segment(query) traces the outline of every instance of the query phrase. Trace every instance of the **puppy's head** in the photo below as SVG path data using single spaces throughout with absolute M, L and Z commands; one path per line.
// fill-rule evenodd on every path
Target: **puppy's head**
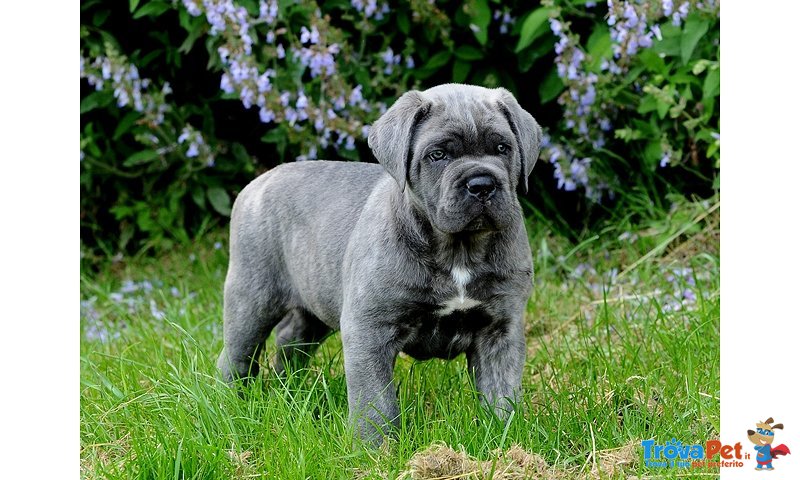
M 766 445 L 770 445 L 773 443 L 775 434 L 774 429 L 783 429 L 783 424 L 779 423 L 772 425 L 773 421 L 772 416 L 764 422 L 756 422 L 757 431 L 749 430 L 747 432 L 749 440 L 756 445 L 761 446 Z
M 472 231 L 502 230 L 513 224 L 518 216 L 519 204 L 516 198 L 516 191 L 527 192 L 527 179 L 538 157 L 542 131 L 531 115 L 523 110 L 508 90 L 447 83 L 422 92 L 412 91 L 403 95 L 371 128 L 368 142 L 377 159 L 393 177 L 402 191 L 408 190 L 408 195 L 426 214 L 432 225 L 443 232 L 451 234 Z

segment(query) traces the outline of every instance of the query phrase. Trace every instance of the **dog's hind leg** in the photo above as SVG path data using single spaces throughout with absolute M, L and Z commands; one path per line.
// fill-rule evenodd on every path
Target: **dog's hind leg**
M 223 327 L 224 347 L 219 357 L 217 364 L 225 381 L 231 382 L 237 379 L 246 379 L 257 376 L 259 370 L 258 358 L 270 333 L 286 312 L 279 299 L 266 295 L 263 289 L 250 288 L 248 282 L 232 280 L 229 271 L 229 280 L 225 283 L 224 302 L 224 323 Z
M 278 351 L 273 363 L 274 370 L 280 375 L 284 375 L 287 370 L 301 368 L 305 366 L 313 353 L 325 337 L 331 333 L 332 329 L 326 325 L 313 315 L 305 310 L 296 308 L 289 311 L 276 328 L 276 343 Z

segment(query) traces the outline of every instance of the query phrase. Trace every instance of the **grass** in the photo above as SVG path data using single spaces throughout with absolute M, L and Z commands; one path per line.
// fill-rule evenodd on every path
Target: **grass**
M 516 470 L 508 462 L 522 455 L 540 466 L 523 474 L 548 478 L 625 478 L 632 476 L 700 474 L 695 470 L 649 468 L 643 465 L 640 440 L 652 438 L 661 444 L 673 438 L 695 443 L 719 436 L 719 210 L 709 204 L 680 202 L 672 211 L 638 217 L 636 230 L 626 218 L 575 245 L 553 235 L 533 220 L 529 226 L 536 271 L 535 289 L 527 310 L 529 352 L 525 371 L 523 407 L 506 423 L 494 419 L 478 405 L 463 360 L 418 362 L 401 355 L 395 373 L 402 413 L 400 433 L 378 451 L 355 443 L 347 422 L 346 392 L 340 338 L 335 334 L 324 343 L 307 368 L 293 373 L 284 382 L 267 373 L 239 395 L 216 378 L 215 360 L 221 348 L 222 289 L 227 257 L 224 233 L 157 258 L 140 258 L 109 263 L 98 272 L 81 274 L 81 469 L 83 478 L 288 478 L 511 478 Z M 270 340 L 267 354 L 275 354 Z

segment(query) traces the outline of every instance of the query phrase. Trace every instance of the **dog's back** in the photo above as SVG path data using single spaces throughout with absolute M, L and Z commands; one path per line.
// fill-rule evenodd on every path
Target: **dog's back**
M 330 326 L 338 326 L 341 303 L 341 280 L 341 265 L 348 239 L 366 199 L 380 178 L 386 175 L 382 166 L 375 164 L 327 161 L 311 161 L 283 164 L 253 180 L 238 196 L 233 207 L 230 232 L 230 261 L 225 295 L 239 291 L 270 298 L 270 304 L 263 307 L 272 310 L 305 308 Z

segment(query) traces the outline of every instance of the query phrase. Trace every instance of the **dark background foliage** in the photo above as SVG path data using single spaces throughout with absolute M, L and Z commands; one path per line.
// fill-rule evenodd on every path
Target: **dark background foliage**
M 556 99 L 569 87 L 556 74 L 558 36 L 548 26 L 546 16 L 569 22 L 569 32 L 593 59 L 588 69 L 600 73 L 600 57 L 612 58 L 610 43 L 601 51 L 594 47 L 609 35 L 607 6 L 578 1 L 549 2 L 538 6 L 525 2 L 453 1 L 430 3 L 416 0 L 397 2 L 382 16 L 365 17 L 354 10 L 355 1 L 280 2 L 279 26 L 287 38 L 311 23 L 332 26 L 330 36 L 346 47 L 337 58 L 337 73 L 351 88 L 361 84 L 364 98 L 389 105 L 404 91 L 455 81 L 509 89 L 552 137 L 592 155 L 592 176 L 612 186 L 600 199 L 588 199 L 581 190 L 567 191 L 554 180 L 554 164 L 543 156 L 532 173 L 530 193 L 522 200 L 527 213 L 573 239 L 631 202 L 648 201 L 668 208 L 667 194 L 708 197 L 718 189 L 719 156 L 709 132 L 719 132 L 719 18 L 708 11 L 693 11 L 682 26 L 670 27 L 669 17 L 651 22 L 664 24 L 664 39 L 632 56 L 626 71 L 597 91 L 603 102 L 591 108 L 613 111 L 614 129 L 603 148 L 588 153 L 564 122 L 564 104 Z M 120 105 L 108 84 L 100 89 L 81 79 L 81 239 L 86 255 L 163 249 L 191 239 L 225 223 L 231 200 L 255 175 L 304 153 L 315 140 L 309 124 L 293 130 L 286 122 L 261 123 L 258 110 L 245 108 L 237 95 L 220 90 L 220 75 L 230 69 L 217 53 L 226 36 L 210 32 L 204 15 L 191 16 L 183 3 L 88 0 L 81 3 L 81 52 L 87 63 L 95 58 L 119 56 L 155 85 L 171 85 L 165 122 L 159 125 L 148 122 L 142 112 Z M 213 167 L 196 162 L 178 139 L 184 123 L 201 132 L 214 158 Z M 318 97 L 320 81 L 289 61 L 272 82 L 288 92 L 294 82 Z M 374 161 L 363 137 L 355 139 L 355 149 L 319 146 L 318 158 Z M 414 67 L 398 64 L 391 75 L 381 75 L 379 56 L 388 48 L 414 60 Z M 266 63 L 274 53 L 263 39 L 271 25 L 254 25 L 254 58 Z M 659 166 L 658 138 L 676 152 L 668 167 Z M 674 90 L 672 97 L 658 100 L 642 88 L 647 84 Z M 680 49 L 687 38 L 700 34 L 687 59 Z M 236 2 L 258 17 L 258 2 Z M 379 113 L 373 110 L 357 120 L 369 125 Z M 682 115 L 699 119 L 691 129 L 685 126 Z M 680 101 L 687 105 L 672 118 L 671 108 Z M 709 86 L 712 67 L 716 69 L 716 90 Z M 713 65 L 695 75 L 700 61 Z M 163 148 L 148 146 L 154 135 Z M 544 18 L 533 31 L 536 14 Z

